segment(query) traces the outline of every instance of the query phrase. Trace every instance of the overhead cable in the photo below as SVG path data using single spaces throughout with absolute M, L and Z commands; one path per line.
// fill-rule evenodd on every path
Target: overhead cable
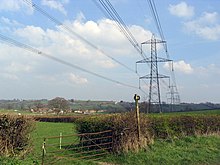
M 111 56 L 99 48 L 91 42 L 76 32 L 71 29 L 71 28 L 64 24 L 60 21 L 54 17 L 52 16 L 41 8 L 36 4 L 32 2 L 29 1 L 31 0 L 22 0 L 32 7 L 37 11 L 46 17 L 57 25 L 62 27 L 64 29 L 71 34 L 75 36 L 84 42 L 91 47 L 98 51 L 102 54 L 109 58 L 113 61 L 117 63 L 125 68 L 130 71 L 135 73 L 135 70 L 124 64 Z
M 147 1 L 151 11 L 153 17 L 155 22 L 155 24 L 157 28 L 159 34 L 161 38 L 161 39 L 165 41 L 165 39 L 162 28 L 159 18 L 159 17 L 156 6 L 154 2 L 154 0 L 145 0 Z M 169 64 L 170 72 L 173 84 L 173 85 L 175 88 L 175 89 L 177 92 L 178 94 L 178 92 L 176 84 L 176 80 L 174 72 L 173 64 L 169 62 Z M 164 43 L 163 45 L 167 58 L 170 59 L 170 57 L 167 46 L 167 43 Z
M 1 34 L 0 35 L 0 39 L 8 44 L 13 45 L 20 48 L 24 49 L 28 51 L 39 55 L 47 58 L 62 64 L 68 66 L 72 68 L 74 68 L 87 73 L 92 75 L 106 80 L 120 85 L 136 89 L 140 89 L 138 87 L 131 85 L 127 84 L 123 82 L 118 81 L 102 75 L 91 71 L 74 64 L 63 60 L 46 53 L 43 52 L 37 49 L 23 43 L 19 42 L 15 40 L 5 36 Z
M 104 0 L 106 1 L 100 0 L 98 4 L 97 0 L 93 0 L 93 1 L 98 8 L 102 11 L 104 15 L 114 21 L 117 26 L 118 29 L 119 27 L 119 30 L 128 40 L 135 49 L 136 49 L 143 59 L 146 59 L 146 55 L 142 52 L 141 48 L 135 38 L 132 34 L 129 29 L 121 18 L 120 16 L 114 8 L 112 4 L 111 4 L 109 0 Z M 140 78 L 140 74 L 139 74 L 136 69 L 136 71 L 135 71 L 138 77 L 139 78 Z M 139 89 L 143 91 L 140 87 L 140 82 L 139 85 Z M 147 83 L 145 81 L 144 82 L 147 86 Z
M 110 2 L 109 0 L 98 0 L 99 2 L 98 4 L 97 0 L 93 0 L 93 1 L 98 8 L 102 11 L 105 16 L 115 21 L 115 22 L 121 33 L 125 34 L 124 35 L 132 45 L 139 53 L 144 60 L 146 57 L 146 55 L 141 51 L 141 47 L 139 45 L 137 41 L 131 32 L 122 19 L 113 6 Z

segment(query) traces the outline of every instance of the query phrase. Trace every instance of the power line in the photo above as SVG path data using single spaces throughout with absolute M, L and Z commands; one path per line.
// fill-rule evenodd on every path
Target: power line
M 25 44 L 12 39 L 1 34 L 0 35 L 0 39 L 8 44 L 13 45 L 20 48 L 25 49 L 25 50 L 39 55 L 47 58 L 62 64 L 68 66 L 72 68 L 74 68 L 87 73 L 92 75 L 106 80 L 120 85 L 136 89 L 140 89 L 138 87 L 121 82 L 110 78 L 97 73 L 86 69 L 71 63 L 58 58 L 51 55 L 43 52 L 37 49 Z
M 74 31 L 69 27 L 65 25 L 60 21 L 54 17 L 52 16 L 41 8 L 36 4 L 33 2 L 28 1 L 30 0 L 22 0 L 25 2 L 43 15 L 56 24 L 62 27 L 71 34 L 75 36 L 84 42 L 91 47 L 95 49 L 101 53 L 102 54 L 109 58 L 113 61 L 117 63 L 125 68 L 130 71 L 135 73 L 135 71 L 133 69 L 126 65 L 109 55 L 105 52 L 99 48 L 91 42 L 87 40 L 79 34 Z
M 117 26 L 119 30 L 128 40 L 131 44 L 137 51 L 145 61 L 149 61 L 150 59 L 146 57 L 145 53 L 142 50 L 142 45 L 140 46 L 135 38 L 118 13 L 110 2 L 109 0 L 97 0 L 93 0 L 93 1 L 98 8 L 102 11 L 105 16 L 115 21 L 115 23 Z M 141 90 L 140 81 L 140 76 L 137 71 L 137 66 L 136 68 L 136 72 L 139 78 L 139 87 Z M 170 86 L 162 79 L 161 80 L 162 84 L 166 86 L 166 87 Z M 146 64 L 150 67 L 150 64 L 148 63 Z M 148 85 L 144 80 L 143 82 L 147 85 Z M 151 65 L 155 65 L 155 63 L 151 64 Z M 98 1 L 100 2 L 98 3 L 97 1 Z
M 101 9 L 104 14 L 108 17 L 112 18 L 116 23 L 119 28 L 119 29 L 125 36 L 134 47 L 141 55 L 144 60 L 145 61 L 149 61 L 150 59 L 146 57 L 146 56 L 143 52 L 141 47 L 138 44 L 136 40 L 126 25 L 117 12 L 109 1 L 110 0 L 99 0 L 99 1 L 101 5 L 100 5 L 95 1 L 97 0 L 93 0 L 93 1 L 99 9 Z M 165 41 L 161 44 L 163 44 L 167 57 L 168 61 L 171 61 L 170 58 L 169 54 L 167 50 L 167 46 L 165 40 L 164 33 L 163 35 L 162 27 L 159 20 L 159 16 L 156 9 L 156 5 L 155 5 L 154 1 L 149 1 L 150 8 L 156 24 L 157 28 L 162 40 Z M 173 80 L 174 84 L 176 84 L 175 80 L 175 76 L 173 72 L 173 66 L 171 69 L 171 63 L 169 63 L 171 71 L 171 76 Z M 169 85 L 162 79 L 161 80 L 162 84 L 165 84 L 166 88 L 167 87 L 171 86 Z M 150 65 L 154 65 L 156 64 L 152 64 Z M 162 61 L 164 60 L 163 58 Z M 102 8 L 101 6 L 102 4 Z M 177 88 L 176 89 L 177 91 Z
M 24 1 L 28 4 L 34 8 L 43 15 L 47 17 L 50 20 L 56 24 L 63 27 L 63 28 L 71 34 L 77 37 L 84 42 L 93 48 L 97 50 L 101 53 L 109 58 L 122 66 L 128 70 L 135 73 L 140 77 L 141 76 L 137 74 L 135 70 L 132 69 L 126 65 L 117 60 L 109 55 L 99 48 L 89 41 L 87 40 L 83 37 L 77 33 L 75 32 L 69 27 L 65 25 L 60 21 L 54 17 L 49 14 L 38 6 L 38 5 L 34 3 L 29 1 L 30 0 L 22 0 Z M 143 91 L 143 90 L 139 88 L 139 90 L 143 92 L 145 94 L 147 93 Z
M 97 0 L 93 0 L 93 1 L 98 8 L 102 11 L 105 16 L 115 21 L 116 24 L 119 29 L 119 30 L 128 40 L 132 45 L 138 52 L 141 56 L 142 58 L 146 58 L 146 56 L 145 54 L 141 52 L 141 48 L 138 43 L 137 41 L 131 32 L 122 19 L 113 6 L 110 2 L 109 0 L 98 0 L 99 2 L 98 4 Z
M 129 29 L 124 22 L 113 6 L 110 2 L 109 0 L 104 0 L 106 1 L 100 0 L 98 4 L 97 0 L 93 0 L 93 1 L 95 4 L 102 12 L 105 16 L 113 20 L 117 26 L 117 27 L 122 34 L 126 37 L 131 44 L 137 51 L 141 56 L 144 60 L 146 57 L 146 56 L 142 51 L 142 50 L 137 41 L 130 31 Z M 144 93 L 147 95 L 147 93 L 142 90 L 140 84 L 140 79 L 139 80 L 139 89 Z M 140 74 L 139 75 L 136 69 L 136 73 L 139 78 L 140 78 Z M 144 82 L 146 85 L 148 84 L 144 81 Z
M 148 0 L 148 3 L 149 5 L 154 19 L 157 29 L 162 40 L 165 41 L 165 39 L 162 29 L 162 27 L 159 20 L 159 16 L 157 12 L 155 4 L 153 0 Z
M 147 1 L 151 11 L 153 17 L 155 22 L 156 27 L 162 40 L 164 40 L 165 41 L 165 39 L 161 24 L 159 18 L 159 17 L 156 6 L 154 2 L 154 0 L 145 0 Z M 170 92 L 172 95 L 172 93 L 176 93 L 176 95 L 178 99 L 177 98 L 178 102 L 177 100 L 178 104 L 180 101 L 180 99 L 176 83 L 176 80 L 174 72 L 173 63 L 171 63 L 169 62 L 170 73 L 171 75 L 173 85 L 172 86 L 171 84 L 172 88 L 171 90 L 175 89 L 175 92 Z M 163 45 L 167 58 L 170 59 L 170 57 L 167 46 L 167 45 L 166 41 L 164 44 Z M 170 97 L 173 98 L 173 96 Z M 170 88 L 170 85 L 169 86 Z

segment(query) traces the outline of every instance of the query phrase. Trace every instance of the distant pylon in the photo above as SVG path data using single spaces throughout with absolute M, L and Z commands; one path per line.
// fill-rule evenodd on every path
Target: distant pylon
M 141 49 L 143 44 L 150 44 L 151 46 L 151 56 L 140 61 L 135 62 L 138 63 L 150 63 L 150 74 L 149 74 L 139 78 L 142 79 L 150 79 L 149 94 L 149 98 L 148 103 L 149 101 L 149 106 L 147 112 L 147 113 L 152 112 L 162 112 L 161 102 L 160 91 L 160 86 L 159 79 L 164 78 L 169 78 L 169 76 L 164 76 L 166 75 L 159 74 L 158 69 L 158 62 L 166 62 L 171 61 L 171 60 L 163 58 L 157 56 L 157 44 L 165 43 L 165 41 L 159 40 L 154 37 L 154 35 L 151 36 L 153 37 L 149 40 L 142 43 L 141 44 Z
M 178 93 L 175 85 L 169 85 L 169 92 L 167 93 L 168 97 L 167 96 L 167 101 L 170 105 L 170 110 L 172 113 L 174 105 L 180 104 L 180 100 L 179 93 Z

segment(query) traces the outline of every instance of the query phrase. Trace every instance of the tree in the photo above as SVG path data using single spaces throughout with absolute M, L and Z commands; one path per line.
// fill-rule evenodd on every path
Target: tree
M 36 101 L 34 104 L 37 109 L 37 111 L 42 108 L 43 108 L 43 103 L 42 105 L 41 101 Z
M 13 109 L 13 104 L 9 104 L 11 103 L 7 104 L 7 108 L 8 110 L 11 109 L 9 110 Z
M 64 111 L 68 109 L 69 109 L 70 105 L 69 107 L 69 103 L 66 99 L 59 97 L 57 97 L 53 99 L 48 102 L 48 106 L 53 109 L 57 110 Z
M 22 102 L 20 105 L 20 110 L 24 110 L 25 106 L 26 105 Z

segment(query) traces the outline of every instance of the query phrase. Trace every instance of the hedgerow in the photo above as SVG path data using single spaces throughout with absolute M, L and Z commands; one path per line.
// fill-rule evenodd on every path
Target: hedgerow
M 82 116 L 76 115 L 78 116 L 52 116 L 47 115 L 43 116 L 35 116 L 31 117 L 36 121 L 43 122 L 62 122 L 69 123 L 76 122 L 74 121 Z
M 110 115 L 87 117 L 80 118 L 76 120 L 77 130 L 79 133 L 98 132 L 110 129 L 113 131 L 113 152 L 126 152 L 130 150 L 136 151 L 140 148 L 144 147 L 151 143 L 156 139 L 170 139 L 179 138 L 190 135 L 217 134 L 219 134 L 220 128 L 220 115 L 200 115 L 193 116 L 189 115 L 185 116 L 154 116 L 154 117 L 143 114 L 140 115 L 140 125 L 141 129 L 140 140 L 138 140 L 137 132 L 137 128 L 134 111 L 129 113 Z
M 149 142 L 149 137 L 145 135 L 148 135 L 147 130 L 143 126 L 147 125 L 147 120 L 141 120 L 145 117 L 141 117 L 140 123 L 142 127 L 141 128 L 141 132 L 140 143 L 139 143 L 136 129 L 137 125 L 135 123 L 135 114 L 133 113 L 127 113 L 123 114 L 105 115 L 100 116 L 86 117 L 76 120 L 77 130 L 80 133 L 96 132 L 100 132 L 105 130 L 109 130 L 109 129 L 113 131 L 113 140 L 112 151 L 115 152 L 126 152 L 130 150 L 136 151 L 139 147 L 139 145 L 146 146 Z
M 219 133 L 220 129 L 220 115 L 195 115 L 197 116 L 191 115 L 187 115 L 183 116 L 178 116 L 162 117 L 164 116 L 158 117 L 149 117 L 150 121 L 149 125 L 148 126 L 148 130 L 153 137 L 158 138 L 166 139 L 169 138 L 177 138 L 185 136 L 195 135 L 214 134 Z
M 26 116 L 10 115 L 0 115 L 0 156 L 7 156 L 5 157 L 12 156 L 22 156 L 29 151 L 30 132 L 32 131 L 33 127 L 33 121 L 29 118 L 24 117 Z

